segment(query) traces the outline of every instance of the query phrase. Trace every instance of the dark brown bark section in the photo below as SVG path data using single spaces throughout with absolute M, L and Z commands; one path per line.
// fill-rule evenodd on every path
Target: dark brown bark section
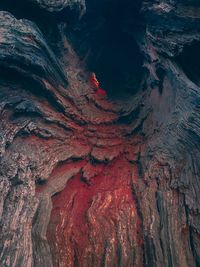
M 199 108 L 200 90 L 199 86 L 200 6 L 197 1 L 134 1 L 121 2 L 105 1 L 87 1 L 85 14 L 82 18 L 85 3 L 78 1 L 41 1 L 18 1 L 24 5 L 23 12 L 14 8 L 7 2 L 0 4 L 4 11 L 0 12 L 0 154 L 1 165 L 0 174 L 0 266 L 176 266 L 200 266 L 199 219 L 199 181 L 200 165 L 199 144 L 200 133 Z M 89 82 L 89 71 L 94 70 L 98 73 L 100 81 L 105 87 L 110 85 L 107 98 L 97 94 Z M 135 58 L 135 62 L 128 61 L 127 67 L 122 59 L 127 58 L 130 52 L 130 59 Z M 32 8 L 39 11 L 37 15 L 31 13 Z

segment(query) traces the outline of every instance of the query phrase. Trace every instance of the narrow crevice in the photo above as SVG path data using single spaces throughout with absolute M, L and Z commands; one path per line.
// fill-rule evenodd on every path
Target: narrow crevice
M 132 180 L 131 181 L 130 185 L 131 187 L 131 192 L 134 203 L 135 202 L 137 213 L 139 217 L 139 218 L 141 221 L 141 228 L 140 232 L 141 234 L 141 238 L 143 242 L 142 247 L 143 251 L 145 251 L 146 241 L 146 236 L 144 234 L 144 222 L 143 222 L 144 220 L 141 207 L 140 204 L 139 197 L 138 197 L 136 189 L 134 184 Z M 143 254 L 143 262 L 144 266 L 145 264 L 147 261 L 147 260 L 145 256 L 145 254 Z M 140 172 L 139 169 L 138 172 Z M 150 265 L 153 266 L 155 265 Z

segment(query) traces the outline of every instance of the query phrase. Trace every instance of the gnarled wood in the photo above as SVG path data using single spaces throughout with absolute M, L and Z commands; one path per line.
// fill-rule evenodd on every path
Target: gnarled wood
M 36 21 L 31 21 L 34 17 L 23 19 L 20 13 L 16 12 L 16 18 L 12 13 L 11 6 L 6 4 L 6 11 L 0 11 L 0 219 L 0 266 L 86 266 L 128 266 L 183 266 L 187 267 L 200 265 L 200 245 L 199 241 L 200 225 L 200 203 L 199 192 L 200 155 L 199 151 L 200 141 L 200 95 L 198 62 L 200 43 L 200 6 L 197 1 L 136 1 L 133 5 L 132 1 L 91 1 L 87 0 L 84 17 L 76 17 L 72 24 L 73 10 L 77 9 L 80 15 L 85 4 L 81 1 L 34 1 L 34 7 L 39 13 Z M 101 85 L 109 85 L 108 73 L 112 82 L 106 97 L 98 94 L 95 88 L 90 84 L 89 77 L 94 68 L 97 73 Z M 124 46 L 131 50 L 131 57 L 136 59 L 132 66 L 131 60 L 126 68 L 121 68 Z M 105 58 L 110 40 L 109 36 L 115 36 L 113 47 L 119 47 L 116 57 Z M 114 88 L 116 72 L 122 79 L 117 78 L 121 84 L 119 88 Z M 104 70 L 102 63 L 106 59 L 109 67 Z M 125 38 L 125 43 L 120 43 L 120 38 Z M 41 17 L 45 14 L 46 21 Z

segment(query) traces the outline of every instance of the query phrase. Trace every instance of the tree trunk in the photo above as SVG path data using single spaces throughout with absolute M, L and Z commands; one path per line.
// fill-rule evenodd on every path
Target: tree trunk
M 111 0 L 107 1 L 73 0 L 52 1 L 44 0 L 2 0 L 0 4 L 0 196 L 0 266 L 5 267 L 49 267 L 53 266 L 68 267 L 140 267 L 144 266 L 153 267 L 183 267 L 200 266 L 200 162 L 200 5 L 198 0 L 147 0 Z M 91 72 L 95 72 L 101 88 L 107 92 L 106 96 L 100 94 L 90 81 Z

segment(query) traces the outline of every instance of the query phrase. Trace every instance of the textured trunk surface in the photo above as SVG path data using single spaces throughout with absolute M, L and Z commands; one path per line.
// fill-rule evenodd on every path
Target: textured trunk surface
M 200 69 L 200 5 L 198 0 L 149 0 L 145 1 L 117 0 L 48 0 L 1 0 L 0 7 L 0 188 L 0 267 L 49 267 L 53 266 L 66 267 L 155 267 L 183 267 L 200 266 Z M 99 95 L 90 82 L 90 72 L 95 72 L 103 89 L 107 91 L 107 96 Z

